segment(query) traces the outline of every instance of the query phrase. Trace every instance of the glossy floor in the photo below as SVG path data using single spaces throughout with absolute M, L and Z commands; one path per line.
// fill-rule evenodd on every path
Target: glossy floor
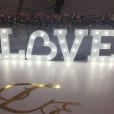
M 4 104 L 1 108 L 1 104 L 7 101 L 1 99 L 0 102 L 0 114 L 12 114 L 14 113 L 9 110 L 3 107 L 10 107 L 8 108 L 19 110 L 24 110 L 24 111 L 28 110 L 33 109 L 42 105 L 53 99 L 55 99 L 55 101 L 72 102 L 77 102 L 81 103 L 81 106 L 75 106 L 69 105 L 68 108 L 72 110 L 72 114 L 114 114 L 114 64 L 110 63 L 100 63 L 72 62 L 74 63 L 68 62 L 46 62 L 24 61 L 1 61 L 0 64 L 0 86 L 1 88 L 9 84 L 24 83 L 30 83 L 51 84 L 60 84 L 62 88 L 56 89 L 44 88 L 33 91 L 27 96 L 29 97 L 23 97 L 17 100 L 12 101 L 8 104 Z M 25 85 L 26 86 L 17 86 L 8 90 L 4 91 L 3 90 L 2 96 L 6 98 L 10 99 L 24 90 L 28 89 L 30 86 L 29 87 Z M 50 113 L 54 110 L 58 110 L 56 109 L 61 106 L 57 104 L 52 105 L 52 104 L 45 108 L 45 113 L 48 114 L 56 114 L 54 113 Z M 30 113 L 31 114 L 42 114 L 44 113 L 39 110 Z M 62 111 L 58 113 L 61 114 L 65 114 L 68 112 Z M 8 85 L 7 88 L 9 87 Z M 21 114 L 23 113 L 18 113 Z

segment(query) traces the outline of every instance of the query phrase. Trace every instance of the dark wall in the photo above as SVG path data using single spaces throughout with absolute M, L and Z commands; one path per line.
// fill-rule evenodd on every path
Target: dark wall
M 63 13 L 74 13 L 89 14 L 105 13 L 114 14 L 114 0 L 65 0 L 64 8 L 63 9 Z M 49 4 L 48 0 L 24 0 L 23 9 L 39 9 L 43 10 L 49 8 L 50 4 Z M 18 0 L 0 0 L 0 12 L 4 10 L 7 12 L 11 11 L 15 11 L 13 10 L 8 10 L 10 9 L 14 9 L 16 10 L 18 2 Z
M 65 12 L 71 13 L 75 13 L 90 14 L 95 14 L 102 13 L 100 14 L 105 13 L 114 14 L 114 0 L 65 0 L 66 4 L 65 2 L 64 11 Z

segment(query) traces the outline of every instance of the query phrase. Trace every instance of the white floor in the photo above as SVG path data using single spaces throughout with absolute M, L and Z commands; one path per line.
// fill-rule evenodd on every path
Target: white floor
M 54 84 L 59 84 L 63 87 L 59 89 L 51 89 L 47 88 L 38 90 L 31 92 L 30 96 L 25 99 L 18 101 L 13 102 L 7 106 L 11 108 L 20 110 L 25 110 L 34 108 L 38 107 L 47 102 L 53 99 L 57 101 L 72 102 L 80 102 L 82 106 L 78 107 L 76 106 L 72 106 L 68 107 L 72 110 L 72 114 L 114 114 L 114 64 L 108 63 L 100 63 L 72 62 L 74 63 L 66 62 L 68 63 L 62 62 L 46 62 L 40 63 L 42 62 L 18 61 L 19 62 L 13 61 L 1 61 L 0 64 L 0 88 L 1 88 L 6 85 L 10 84 L 21 83 L 33 83 Z M 15 87 L 14 89 L 5 91 L 1 95 L 7 98 L 10 98 L 15 95 L 20 91 L 24 90 L 24 87 Z M 14 114 L 3 109 L 0 109 L 0 114 Z M 36 112 L 29 113 L 32 114 L 44 114 L 39 111 L 34 111 Z M 50 106 L 47 109 L 46 114 L 51 114 L 49 110 Z M 67 114 L 67 113 L 63 111 L 59 114 Z M 0 100 L 0 104 L 1 104 L 6 101 Z M 56 109 L 54 106 L 53 110 Z

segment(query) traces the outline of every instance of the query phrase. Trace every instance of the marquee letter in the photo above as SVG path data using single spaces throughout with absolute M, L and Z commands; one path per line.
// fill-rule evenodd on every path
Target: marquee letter
M 9 37 L 9 34 L 12 34 L 12 29 L 8 28 L 10 29 L 3 28 L 5 29 L 0 29 L 0 33 L 1 43 L 1 48 L 2 54 L 0 54 L 0 58 L 3 59 L 3 58 L 6 59 L 25 59 L 25 51 L 21 50 L 19 50 L 19 54 L 11 54 L 10 51 L 9 39 L 8 35 Z
M 66 40 L 67 30 L 65 29 L 55 29 L 54 31 L 54 35 L 56 35 L 59 41 L 61 50 L 62 50 L 62 53 L 65 61 L 73 61 L 74 60 L 76 56 L 80 46 L 83 40 L 84 36 L 88 35 L 88 30 L 80 30 L 82 29 L 75 30 L 75 38 L 73 44 L 73 45 L 70 51 L 69 52 L 68 45 Z
M 91 56 L 88 57 L 88 61 L 110 61 L 114 60 L 114 55 L 108 56 L 99 56 L 99 53 L 100 49 L 110 49 L 110 46 L 112 46 L 108 43 L 102 43 L 101 45 L 101 40 L 102 36 L 114 36 L 114 30 L 92 30 L 91 32 L 91 36 L 93 36 L 92 47 L 91 52 Z
M 46 61 L 51 60 L 55 57 L 57 53 L 57 49 L 54 43 L 52 43 L 49 39 L 49 37 L 47 33 L 43 31 L 39 30 L 37 31 L 35 31 L 35 32 L 31 34 L 28 45 L 27 49 L 26 58 L 32 60 L 37 60 Z M 33 46 L 36 39 L 38 38 L 41 37 L 44 41 L 44 46 L 46 46 L 50 48 L 51 52 L 47 55 L 32 55 Z

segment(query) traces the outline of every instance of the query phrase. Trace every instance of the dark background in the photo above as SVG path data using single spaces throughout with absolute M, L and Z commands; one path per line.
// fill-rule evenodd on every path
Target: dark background
M 98 13 L 102 14 L 104 13 L 113 14 L 114 12 L 114 1 L 112 0 L 65 0 L 64 8 L 63 9 L 62 13 L 69 13 L 67 14 L 71 13 L 92 14 L 100 14 Z M 49 11 L 50 4 L 48 0 L 24 0 L 22 8 L 22 11 L 26 11 L 33 12 L 37 10 L 40 11 L 46 11 L 48 9 Z M 0 0 L 0 12 L 16 12 L 19 4 L 19 0 Z

